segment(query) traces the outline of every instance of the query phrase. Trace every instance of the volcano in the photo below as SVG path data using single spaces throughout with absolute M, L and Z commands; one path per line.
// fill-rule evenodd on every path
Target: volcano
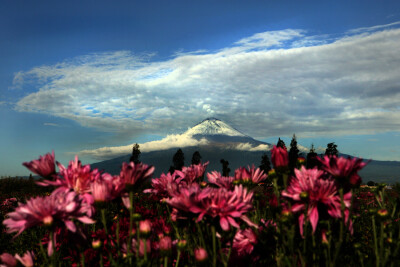
M 220 160 L 223 159 L 229 161 L 229 168 L 233 171 L 229 174 L 233 175 L 234 170 L 239 167 L 251 165 L 260 166 L 261 157 L 265 152 L 270 158 L 270 151 L 272 145 L 255 139 L 234 128 L 225 122 L 216 118 L 207 118 L 181 134 L 159 140 L 146 143 L 139 145 L 142 151 L 140 159 L 143 163 L 155 166 L 155 172 L 153 177 L 157 177 L 162 173 L 166 173 L 171 165 L 173 156 L 180 147 L 185 154 L 185 166 L 190 165 L 192 156 L 195 151 L 200 152 L 203 162 L 209 161 L 210 162 L 207 168 L 208 172 L 215 170 L 221 171 L 221 165 Z M 400 170 L 400 162 L 382 161 L 373 160 L 359 173 L 365 182 L 371 180 L 378 182 L 394 183 L 398 182 Z M 102 148 L 106 153 L 113 152 L 113 149 L 117 150 L 119 154 L 114 154 L 114 158 L 102 161 L 92 164 L 93 169 L 94 167 L 112 174 L 119 174 L 122 162 L 128 162 L 132 149 L 132 145 L 127 146 L 114 148 Z M 306 157 L 306 151 L 301 151 L 301 156 Z M 341 154 L 341 156 L 352 157 L 351 155 Z M 153 143 L 150 150 L 148 143 Z M 185 139 L 185 143 L 180 141 Z
M 205 139 L 209 142 L 214 145 L 218 145 L 218 143 L 226 145 L 229 144 L 233 145 L 242 143 L 243 144 L 249 144 L 253 146 L 257 146 L 262 144 L 266 145 L 270 145 L 270 144 L 256 140 L 249 136 L 232 127 L 226 123 L 216 118 L 207 118 L 186 131 L 183 135 L 199 140 Z

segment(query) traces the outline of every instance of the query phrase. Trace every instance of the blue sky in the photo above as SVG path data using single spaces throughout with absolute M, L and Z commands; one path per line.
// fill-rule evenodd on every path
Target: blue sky
M 231 1 L 224 1 L 4 1 L 0 3 L 0 164 L 0 175 L 28 175 L 20 163 L 34 159 L 54 149 L 57 159 L 65 164 L 76 153 L 80 154 L 85 163 L 95 162 L 98 158 L 89 152 L 104 147 L 113 147 L 162 139 L 167 135 L 179 134 L 208 116 L 218 117 L 243 132 L 261 140 L 274 143 L 279 136 L 288 142 L 295 132 L 301 145 L 325 147 L 328 142 L 336 141 L 340 151 L 362 157 L 386 160 L 400 160 L 400 17 L 400 3 L 396 1 L 289 1 Z

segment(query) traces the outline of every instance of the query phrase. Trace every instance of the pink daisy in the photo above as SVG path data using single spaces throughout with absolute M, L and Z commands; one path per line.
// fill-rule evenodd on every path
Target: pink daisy
M 31 227 L 39 225 L 60 225 L 64 224 L 70 231 L 75 232 L 76 227 L 72 219 L 77 219 L 84 223 L 93 223 L 94 221 L 88 217 L 91 211 L 91 206 L 84 202 L 83 196 L 79 195 L 72 191 L 70 192 L 54 192 L 50 196 L 33 198 L 28 200 L 26 204 L 19 204 L 15 211 L 7 214 L 9 218 L 5 219 L 3 223 L 7 228 L 7 233 L 17 232 L 16 237 L 25 230 Z
M 252 165 L 252 168 L 248 167 L 247 169 L 243 167 L 239 167 L 241 168 L 235 170 L 235 180 L 238 181 L 242 181 L 247 182 L 249 181 L 255 184 L 257 184 L 267 179 L 267 175 L 259 168 L 256 169 L 254 165 Z
M 368 162 L 363 162 L 363 159 L 359 158 L 348 158 L 332 156 L 325 156 L 323 159 L 317 158 L 322 164 L 321 168 L 330 174 L 342 184 L 346 187 L 351 186 L 349 187 L 359 186 L 362 181 L 361 177 L 358 175 L 358 171 L 368 164 Z
M 207 173 L 207 176 L 208 182 L 216 185 L 219 187 L 228 189 L 229 190 L 233 189 L 234 185 L 233 186 L 233 181 L 236 179 L 233 177 L 225 177 L 221 175 L 222 174 L 216 171 L 212 171 L 211 173 Z
M 332 217 L 337 218 L 341 218 L 341 201 L 338 193 L 338 189 L 334 180 L 328 179 L 322 179 L 323 171 L 318 170 L 317 168 L 311 169 L 305 169 L 303 165 L 300 170 L 295 169 L 295 177 L 292 177 L 286 190 L 282 192 L 282 196 L 292 199 L 294 202 L 291 208 L 292 213 L 302 212 L 299 216 L 299 226 L 301 235 L 303 235 L 303 226 L 305 220 L 309 220 L 312 226 L 313 232 L 315 232 L 319 218 L 320 213 L 328 214 Z M 344 195 L 344 201 L 346 208 L 350 207 L 351 192 Z M 306 209 L 307 216 L 305 219 L 304 212 Z
M 233 241 L 232 247 L 237 251 L 238 255 L 247 255 L 251 254 L 254 249 L 254 246 L 258 243 L 256 234 L 254 232 L 251 228 L 249 229 L 239 230 L 236 234 Z
M 23 165 L 29 169 L 32 172 L 41 176 L 41 177 L 48 178 L 52 176 L 52 175 L 56 173 L 55 168 L 55 159 L 54 152 L 53 150 L 51 154 L 49 153 L 44 156 L 40 156 L 39 160 L 35 160 L 28 162 L 24 162 Z

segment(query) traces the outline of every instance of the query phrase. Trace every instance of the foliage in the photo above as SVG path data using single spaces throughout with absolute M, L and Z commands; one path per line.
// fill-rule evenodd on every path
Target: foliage
M 267 174 L 271 169 L 271 164 L 267 154 L 265 153 L 264 153 L 261 158 L 261 163 L 259 167 L 262 171 Z
M 140 159 L 139 161 L 140 155 L 141 153 L 139 144 L 135 143 L 137 144 L 133 145 L 132 152 L 132 154 L 130 158 L 130 162 L 134 162 L 136 164 L 140 163 Z
M 287 149 L 285 144 L 284 141 L 279 138 L 278 137 L 278 141 L 276 145 L 278 147 L 280 147 L 286 149 Z
M 222 165 L 222 176 L 227 177 L 228 177 L 230 172 L 230 168 L 227 166 L 229 166 L 229 162 L 223 159 L 221 159 L 220 162 Z
M 200 164 L 201 162 L 202 157 L 201 156 L 199 152 L 200 151 L 195 151 L 192 156 L 191 164 L 194 165 Z
M 299 155 L 299 150 L 297 146 L 297 142 L 295 134 L 294 133 L 290 144 L 289 157 L 289 168 L 292 174 L 294 172 L 294 168 L 295 168 L 297 164 L 297 160 Z
M 337 145 L 333 142 L 332 143 L 328 143 L 327 146 L 325 153 L 325 155 L 330 156 L 338 156 L 338 152 L 339 153 L 337 149 Z

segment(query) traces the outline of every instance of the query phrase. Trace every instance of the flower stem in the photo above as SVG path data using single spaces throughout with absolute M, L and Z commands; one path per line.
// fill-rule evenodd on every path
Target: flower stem
M 216 226 L 212 225 L 212 237 L 213 253 L 213 267 L 216 267 L 217 265 L 216 244 L 216 232 L 215 227 Z

